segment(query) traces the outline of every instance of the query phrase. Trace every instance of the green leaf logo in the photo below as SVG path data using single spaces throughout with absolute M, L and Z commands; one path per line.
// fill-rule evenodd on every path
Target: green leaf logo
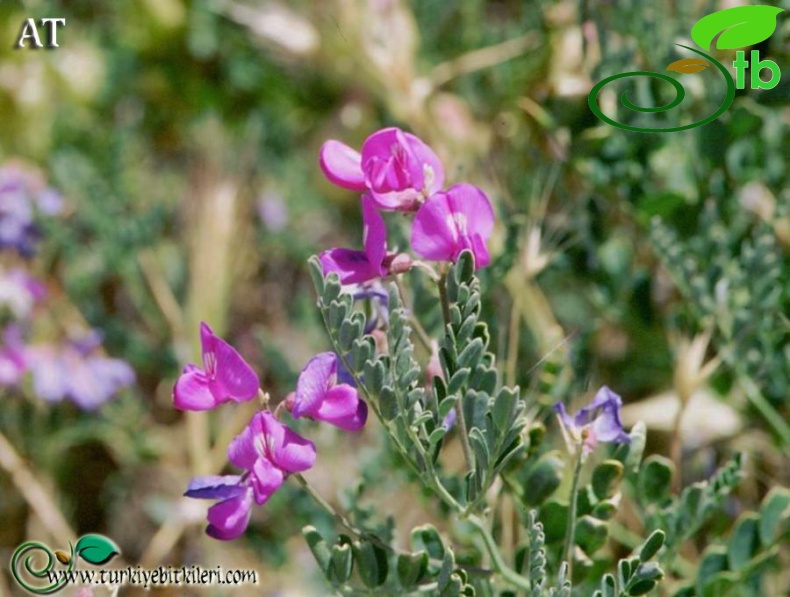
M 101 535 L 95 534 L 90 534 L 82 537 L 78 540 L 74 550 L 76 554 L 89 563 L 95 565 L 101 565 L 107 563 L 116 555 L 120 554 L 120 550 L 116 544 L 111 540 Z
M 775 31 L 777 24 L 777 16 L 783 9 L 770 6 L 742 6 L 719 11 L 702 18 L 692 27 L 691 34 L 693 41 L 706 50 L 710 50 L 711 45 L 717 36 L 716 48 L 722 50 L 741 48 L 759 43 L 770 37 Z

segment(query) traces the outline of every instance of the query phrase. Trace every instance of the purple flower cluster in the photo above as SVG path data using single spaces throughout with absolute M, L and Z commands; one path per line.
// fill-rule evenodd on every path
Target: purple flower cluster
M 228 449 L 228 458 L 231 464 L 244 471 L 241 475 L 199 477 L 192 480 L 185 495 L 189 497 L 218 500 L 208 511 L 207 535 L 220 540 L 233 540 L 245 531 L 249 521 L 253 502 L 263 505 L 283 483 L 289 474 L 304 472 L 312 467 L 316 458 L 315 445 L 278 420 L 279 406 L 274 413 L 264 410 L 256 413 L 242 432 L 233 440 Z M 174 405 L 177 409 L 198 411 L 212 409 L 224 403 L 248 401 L 260 394 L 260 382 L 258 376 L 240 354 L 226 342 L 214 334 L 207 324 L 201 323 L 201 337 L 203 368 L 188 364 L 175 384 L 173 392 Z M 356 387 L 338 381 L 338 357 L 333 353 L 321 353 L 310 360 L 299 376 L 295 391 L 282 403 L 294 418 L 305 417 L 326 422 L 346 431 L 357 431 L 363 427 L 367 419 L 367 404 L 360 399 Z
M 338 141 L 330 140 L 323 145 L 320 156 L 320 165 L 328 180 L 339 186 L 362 193 L 361 204 L 363 223 L 363 250 L 335 248 L 322 252 L 320 259 L 325 274 L 336 272 L 343 284 L 361 283 L 406 271 L 412 266 L 412 260 L 408 255 L 389 251 L 386 226 L 380 211 L 394 211 L 414 214 L 411 235 L 411 247 L 420 258 L 439 262 L 456 261 L 462 251 L 467 249 L 474 253 L 476 268 L 485 267 L 491 260 L 486 244 L 494 228 L 494 213 L 489 199 L 481 189 L 469 184 L 458 184 L 444 190 L 444 168 L 433 150 L 418 138 L 397 128 L 388 128 L 376 132 L 365 140 L 360 153 Z
M 120 359 L 106 357 L 97 353 L 101 343 L 101 336 L 95 329 L 77 339 L 69 339 L 59 345 L 43 344 L 29 346 L 25 352 L 26 363 L 33 376 L 33 388 L 38 396 L 49 402 L 59 402 L 68 397 L 83 410 L 94 410 L 113 396 L 120 390 L 133 384 L 135 380 L 135 374 L 129 364 Z
M 45 313 L 36 307 L 47 299 L 47 289 L 44 283 L 33 276 L 21 264 L 5 270 L 0 264 L 0 388 L 20 385 L 27 372 L 32 373 L 34 392 L 46 401 L 55 402 L 68 398 L 84 410 L 95 409 L 110 398 L 120 389 L 134 383 L 134 373 L 129 365 L 121 360 L 98 355 L 102 337 L 93 330 L 58 344 L 28 343 L 24 337 L 31 336 L 39 315 Z M 64 209 L 61 196 L 47 185 L 36 171 L 17 162 L 10 162 L 0 167 L 0 251 L 7 254 L 12 263 L 26 264 L 23 258 L 32 255 L 39 236 L 35 223 L 35 215 L 56 215 Z
M 55 190 L 46 186 L 42 179 L 32 170 L 17 163 L 10 162 L 0 167 L 0 248 L 13 248 L 23 255 L 31 255 L 34 251 L 38 233 L 35 223 L 35 216 L 37 212 L 43 215 L 54 215 L 60 213 L 63 208 L 62 198 Z

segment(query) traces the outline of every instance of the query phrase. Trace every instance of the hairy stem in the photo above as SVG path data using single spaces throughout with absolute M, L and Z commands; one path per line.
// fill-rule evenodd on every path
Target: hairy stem
M 468 436 L 468 431 L 462 406 L 462 401 L 458 400 L 455 404 L 456 415 L 456 423 L 458 426 L 458 433 L 461 443 L 467 470 L 473 471 L 473 462 L 471 449 Z M 451 325 L 450 306 L 446 288 L 447 276 L 446 272 L 442 274 L 438 284 L 439 292 L 445 330 Z
M 565 540 L 562 559 L 568 563 L 568 576 L 570 577 L 572 573 L 573 561 L 573 549 L 577 508 L 577 500 L 578 486 L 583 460 L 583 447 L 581 441 L 577 446 L 577 455 L 576 462 L 573 474 L 570 496 L 570 502 Z
M 497 544 L 487 527 L 485 521 L 475 515 L 470 515 L 467 519 L 474 527 L 482 539 L 491 558 L 494 569 L 505 581 L 518 588 L 525 591 L 531 591 L 531 586 L 529 580 L 516 572 L 505 563 Z

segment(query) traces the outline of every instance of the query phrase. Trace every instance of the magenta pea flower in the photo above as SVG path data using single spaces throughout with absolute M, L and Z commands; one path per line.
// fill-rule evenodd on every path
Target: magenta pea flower
M 363 144 L 361 154 L 339 141 L 331 140 L 324 143 L 320 153 L 320 166 L 329 180 L 338 186 L 359 192 L 369 191 L 375 204 L 381 209 L 399 211 L 415 211 L 423 201 L 441 188 L 444 181 L 444 171 L 441 163 L 433 150 L 418 138 L 397 128 L 386 128 L 370 135 Z
M 604 385 L 596 394 L 592 402 L 580 410 L 572 417 L 567 413 L 562 403 L 558 403 L 553 407 L 558 414 L 566 439 L 570 445 L 574 446 L 582 442 L 584 454 L 589 454 L 600 443 L 630 443 L 630 437 L 624 430 L 620 415 L 622 404 L 621 397 Z
M 411 241 L 413 250 L 423 258 L 434 261 L 456 261 L 462 251 L 466 249 L 471 250 L 474 256 L 476 269 L 489 265 L 490 257 L 486 244 L 493 230 L 494 224 L 494 213 L 488 197 L 478 188 L 469 184 L 458 184 L 443 192 L 436 193 L 422 205 L 415 216 L 412 228 Z
M 258 376 L 235 349 L 216 335 L 206 323 L 201 323 L 200 332 L 204 369 L 191 364 L 187 365 L 176 382 L 173 392 L 174 406 L 181 410 L 208 410 L 226 402 L 241 402 L 253 399 L 258 393 L 260 385 Z
M 346 431 L 356 431 L 362 428 L 366 422 L 368 413 L 367 404 L 359 398 L 357 389 L 351 385 L 337 382 L 338 372 L 338 358 L 335 353 L 325 352 L 317 355 L 310 360 L 299 376 L 295 393 L 288 401 L 288 406 L 294 418 L 307 417 L 326 422 Z
M 333 248 L 323 252 L 319 257 L 325 275 L 333 272 L 337 273 L 342 284 L 357 284 L 383 277 L 390 274 L 408 270 L 411 264 L 406 255 L 387 254 L 387 233 L 384 221 L 369 195 L 364 195 L 361 199 L 363 222 L 363 242 L 364 250 L 358 250 L 343 248 Z
M 231 540 L 241 535 L 248 525 L 253 501 L 259 505 L 264 504 L 283 483 L 288 474 L 306 471 L 313 466 L 316 458 L 315 445 L 278 421 L 268 410 L 255 414 L 246 428 L 233 440 L 228 449 L 230 463 L 246 471 L 243 475 L 200 477 L 192 480 L 185 495 L 189 497 L 221 500 L 208 510 L 208 526 L 206 531 L 209 536 L 222 540 Z

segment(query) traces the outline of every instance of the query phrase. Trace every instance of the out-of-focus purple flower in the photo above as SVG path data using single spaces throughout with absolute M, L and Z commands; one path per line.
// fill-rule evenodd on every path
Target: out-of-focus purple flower
M 16 385 L 20 382 L 26 370 L 25 346 L 24 346 L 21 334 L 21 329 L 16 325 L 13 324 L 6 327 L 2 335 L 2 343 L 0 343 L 0 387 Z
M 320 153 L 320 166 L 329 180 L 336 185 L 356 191 L 369 191 L 375 204 L 381 209 L 400 211 L 415 211 L 423 201 L 441 188 L 444 181 L 444 168 L 433 150 L 418 138 L 397 128 L 386 128 L 370 135 L 363 144 L 361 154 L 339 141 L 331 140 L 324 143 Z
M 580 410 L 572 417 L 567 413 L 562 403 L 557 403 L 554 408 L 558 415 L 570 444 L 575 445 L 582 441 L 584 453 L 589 453 L 601 442 L 628 443 L 631 439 L 624 430 L 620 415 L 622 403 L 621 397 L 604 385 L 596 394 L 592 402 Z
M 444 418 L 442 422 L 442 425 L 446 431 L 450 431 L 453 427 L 456 421 L 457 416 L 457 412 L 455 409 L 451 409 Z
M 55 403 L 68 397 L 83 410 L 93 410 L 108 400 L 122 388 L 132 385 L 135 380 L 134 370 L 123 360 L 89 354 L 97 346 L 91 333 L 89 342 L 69 341 L 60 347 L 46 344 L 30 346 L 25 352 L 25 358 L 33 376 L 33 386 L 36 393 L 45 400 Z
M 32 254 L 39 236 L 34 221 L 35 211 L 45 215 L 53 215 L 61 212 L 63 208 L 62 198 L 57 192 L 46 186 L 41 178 L 32 170 L 14 162 L 0 167 L 0 248 L 14 248 L 24 255 Z
M 360 285 L 351 291 L 352 296 L 354 301 L 369 300 L 371 315 L 367 318 L 364 333 L 369 334 L 381 324 L 387 326 L 389 321 L 388 298 L 388 294 L 377 280 L 372 282 Z
M 258 376 L 235 349 L 216 335 L 206 323 L 201 323 L 200 331 L 204 369 L 200 370 L 196 365 L 188 364 L 174 386 L 173 395 L 175 407 L 181 410 L 208 410 L 228 401 L 239 402 L 247 401 L 257 396 L 260 385 Z
M 266 502 L 283 483 L 288 474 L 306 471 L 313 466 L 316 456 L 314 444 L 282 424 L 267 410 L 255 414 L 246 428 L 233 440 L 228 449 L 229 460 L 235 466 L 246 471 L 243 476 L 223 476 L 201 477 L 193 479 L 185 495 L 189 497 L 222 500 L 209 508 L 207 534 L 215 539 L 224 540 L 235 539 L 243 533 L 248 524 L 253 500 L 260 505 Z
M 363 219 L 363 251 L 344 248 L 334 248 L 323 252 L 319 257 L 325 275 L 333 272 L 337 273 L 342 284 L 364 283 L 393 273 L 397 273 L 408 270 L 411 264 L 409 259 L 405 256 L 387 253 L 387 232 L 385 223 L 370 196 L 366 194 L 361 200 Z
M 305 416 L 326 422 L 348 431 L 360 430 L 366 422 L 368 413 L 367 404 L 360 399 L 356 388 L 347 384 L 337 382 L 338 358 L 335 353 L 325 352 L 317 355 L 311 359 L 299 376 L 295 393 L 292 400 L 288 404 L 292 414 L 296 418 Z
M 29 274 L 24 269 L 13 269 L 6 272 L 0 268 L 0 309 L 7 308 L 16 319 L 24 319 L 29 315 L 35 303 L 43 299 L 46 295 L 46 289 L 43 283 Z
M 272 232 L 280 232 L 288 225 L 289 219 L 288 208 L 282 196 L 276 192 L 269 191 L 263 193 L 259 198 L 257 202 L 257 207 L 258 215 L 261 221 L 268 230 Z
M 414 219 L 411 237 L 412 247 L 417 254 L 426 259 L 434 261 L 456 261 L 462 251 L 466 249 L 471 250 L 475 258 L 476 269 L 489 265 L 490 257 L 486 244 L 493 230 L 494 224 L 494 213 L 488 197 L 478 188 L 469 184 L 458 184 L 443 192 L 436 193 L 421 206 Z

